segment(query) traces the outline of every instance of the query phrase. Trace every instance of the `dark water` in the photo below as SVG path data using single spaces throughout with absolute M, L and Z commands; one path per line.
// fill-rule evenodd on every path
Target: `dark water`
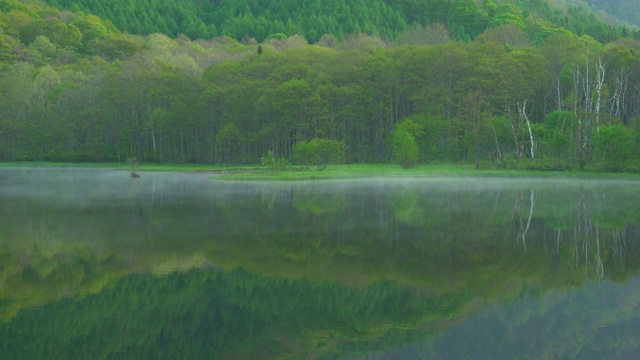
M 301 183 L 234 183 L 213 181 L 208 174 L 146 173 L 134 180 L 124 171 L 82 169 L 0 168 L 0 359 L 271 359 L 275 358 L 456 359 L 631 359 L 640 357 L 640 182 L 631 181 L 563 180 L 471 178 L 376 179 Z

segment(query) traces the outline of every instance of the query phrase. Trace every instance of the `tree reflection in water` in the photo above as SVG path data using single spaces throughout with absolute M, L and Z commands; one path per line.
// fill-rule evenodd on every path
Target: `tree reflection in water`
M 441 334 L 446 337 L 475 318 L 489 323 L 500 312 L 557 297 L 557 309 L 564 309 L 565 294 L 584 293 L 583 297 L 604 295 L 612 290 L 627 307 L 604 306 L 579 319 L 584 327 L 605 316 L 622 327 L 624 314 L 637 314 L 637 302 L 630 291 L 616 292 L 638 274 L 639 185 L 624 181 L 452 178 L 340 181 L 308 183 L 220 183 L 206 175 L 150 173 L 132 182 L 128 174 L 102 170 L 1 169 L 0 204 L 1 313 L 5 323 L 0 327 L 2 354 L 14 352 L 21 339 L 46 338 L 51 324 L 78 329 L 41 342 L 59 343 L 60 354 L 73 355 L 65 343 L 83 350 L 101 348 L 82 331 L 108 337 L 118 328 L 127 340 L 109 345 L 125 354 L 153 354 L 161 337 L 166 350 L 179 351 L 179 339 L 191 339 L 198 355 L 252 356 L 269 344 L 265 357 L 292 356 L 336 357 L 405 345 Z M 535 331 L 535 321 L 517 323 L 518 331 Z M 73 320 L 97 325 L 91 329 L 73 325 Z M 481 329 L 498 340 L 502 333 Z M 139 337 L 131 335 L 131 329 L 139 329 Z

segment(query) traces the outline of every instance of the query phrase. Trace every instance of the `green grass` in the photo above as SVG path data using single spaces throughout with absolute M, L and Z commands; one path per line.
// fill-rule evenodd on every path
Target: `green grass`
M 227 181 L 280 181 L 303 180 L 338 179 L 350 179 L 380 177 L 393 177 L 478 176 L 513 177 L 593 178 L 600 179 L 623 179 L 640 180 L 640 174 L 575 171 L 516 170 L 510 169 L 484 169 L 476 170 L 472 164 L 436 164 L 422 165 L 405 170 L 396 164 L 356 164 L 330 165 L 325 170 L 319 171 L 312 167 L 305 171 L 303 167 L 296 166 L 280 171 L 272 172 L 257 165 L 230 166 L 222 165 L 182 164 L 160 164 L 148 163 L 139 165 L 137 171 L 142 174 L 146 171 L 207 172 L 211 172 L 216 180 Z M 34 166 L 49 167 L 72 167 L 105 168 L 130 171 L 130 166 L 125 163 L 62 163 L 40 162 L 26 162 L 24 163 L 0 163 L 0 167 Z
M 238 172 L 232 172 L 216 176 L 216 179 L 225 180 L 305 180 L 328 179 L 364 178 L 377 177 L 406 177 L 454 174 L 463 174 L 467 172 L 466 166 L 458 165 L 440 165 L 422 166 L 410 169 L 402 169 L 399 165 L 385 164 L 350 164 L 346 165 L 331 165 L 321 171 L 317 171 L 313 166 L 307 170 L 302 167 L 294 167 L 285 170 L 273 172 L 266 169 L 258 168 L 252 171 Z
M 640 174 L 618 173 L 604 173 L 573 171 L 548 171 L 485 169 L 476 170 L 472 164 L 439 164 L 423 165 L 408 169 L 404 169 L 394 164 L 349 164 L 347 165 L 331 165 L 321 172 L 314 169 L 305 170 L 299 167 L 294 167 L 290 169 L 276 172 L 271 172 L 258 167 L 253 170 L 224 173 L 216 176 L 216 180 L 243 180 L 247 181 L 280 180 L 306 180 L 329 179 L 346 179 L 380 177 L 402 177 L 469 176 L 521 177 L 556 177 L 579 178 L 610 178 L 635 179 L 640 180 Z

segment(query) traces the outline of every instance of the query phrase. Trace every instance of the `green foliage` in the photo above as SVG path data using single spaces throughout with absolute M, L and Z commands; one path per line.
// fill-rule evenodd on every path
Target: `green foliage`
M 57 49 L 55 45 L 51 43 L 47 37 L 40 34 L 29 46 L 29 48 L 34 50 L 38 52 L 42 58 L 43 64 L 49 61 L 55 57 L 57 52 Z
M 391 136 L 392 145 L 394 157 L 399 164 L 404 168 L 410 168 L 416 166 L 419 162 L 419 153 L 420 151 L 416 139 L 421 137 L 424 134 L 422 126 L 409 119 L 397 124 L 394 131 Z
M 599 19 L 588 7 L 568 6 L 565 10 L 546 1 L 523 2 L 513 1 L 496 5 L 493 1 L 457 0 L 437 0 L 423 1 L 409 0 L 387 1 L 382 0 L 366 1 L 325 0 L 321 1 L 283 0 L 279 2 L 246 0 L 210 2 L 163 0 L 110 1 L 46 0 L 48 4 L 67 10 L 80 11 L 107 19 L 121 29 L 130 33 L 145 35 L 158 32 L 174 37 L 184 34 L 192 39 L 208 39 L 223 35 L 230 36 L 239 41 L 252 37 L 260 43 L 274 35 L 289 37 L 298 34 L 314 44 L 324 35 L 329 34 L 340 39 L 349 34 L 360 33 L 374 34 L 392 39 L 414 24 L 425 25 L 434 23 L 447 24 L 454 38 L 469 42 L 488 28 L 512 23 L 524 28 L 526 18 L 545 18 L 544 26 L 566 27 L 580 35 L 585 33 L 602 41 L 610 41 L 623 35 L 622 29 L 607 25 L 610 19 Z
M 97 38 L 91 41 L 87 45 L 87 51 L 91 54 L 101 56 L 109 60 L 125 59 L 141 51 L 143 47 L 141 41 L 126 35 L 115 35 L 107 38 Z
M 265 156 L 261 157 L 261 163 L 262 167 L 267 169 L 273 172 L 274 168 L 275 168 L 276 160 L 275 158 L 272 150 L 269 150 Z
M 287 39 L 287 35 L 283 33 L 276 33 L 272 34 L 268 35 L 265 40 L 269 40 L 273 39 L 278 40 L 285 40 Z
M 568 111 L 562 111 L 556 110 L 548 114 L 545 119 L 545 132 L 539 138 L 539 147 L 541 155 L 550 157 L 555 164 L 559 163 L 570 164 L 575 155 L 575 135 L 578 124 L 578 120 L 574 112 Z
M 395 130 L 392 139 L 394 156 L 397 162 L 400 163 L 403 168 L 410 168 L 416 166 L 419 160 L 419 150 L 414 137 L 406 131 L 402 130 Z
M 518 105 L 528 100 L 527 114 L 537 139 L 537 158 L 564 159 L 571 162 L 609 161 L 590 137 L 585 150 L 577 139 L 597 123 L 621 123 L 629 127 L 640 111 L 631 89 L 640 86 L 638 78 L 631 75 L 640 71 L 636 40 L 624 39 L 604 46 L 596 40 L 620 38 L 616 28 L 600 28 L 584 9 L 567 7 L 564 13 L 544 1 L 497 3 L 490 1 L 411 1 L 362 3 L 339 1 L 304 3 L 304 11 L 315 14 L 304 23 L 306 12 L 292 18 L 289 13 L 300 10 L 301 2 L 285 0 L 277 10 L 261 11 L 271 2 L 196 2 L 168 3 L 156 15 L 160 3 L 145 1 L 141 6 L 116 8 L 122 2 L 60 1 L 60 6 L 81 9 L 87 13 L 61 11 L 31 2 L 5 1 L 0 24 L 0 160 L 114 161 L 135 157 L 145 162 L 259 164 L 266 148 L 272 149 L 279 160 L 295 160 L 302 165 L 318 165 L 302 146 L 295 155 L 294 146 L 304 140 L 319 138 L 344 142 L 344 161 L 351 162 L 393 162 L 403 143 L 408 163 L 473 161 L 497 167 L 529 155 L 528 127 L 517 111 Z M 155 23 L 172 37 L 156 33 L 142 37 L 120 32 L 111 22 L 91 14 L 93 8 L 144 32 Z M 607 62 L 599 110 L 595 109 L 596 90 L 585 94 L 584 83 L 594 84 L 596 58 Z M 396 124 L 409 118 L 425 130 L 420 135 L 408 128 L 395 139 Z M 389 33 L 379 30 L 386 20 L 397 23 Z M 202 30 L 211 40 L 188 40 Z M 140 9 L 148 9 L 149 14 L 131 17 Z M 194 14 L 213 17 L 196 21 Z M 285 14 L 288 20 L 267 20 Z M 472 43 L 452 42 L 452 38 L 462 39 Z M 561 120 L 554 111 L 563 111 Z M 216 21 L 229 21 L 230 27 Z
M 491 28 L 509 24 L 513 24 L 523 28 L 525 27 L 524 18 L 522 13 L 522 9 L 518 8 L 514 4 L 506 3 L 498 6 L 495 14 L 490 20 L 487 26 Z
M 275 36 L 282 38 L 298 35 L 302 36 L 312 42 L 316 42 L 324 34 L 331 34 L 340 38 L 347 34 L 359 32 L 374 33 L 391 38 L 408 26 L 404 10 L 398 3 L 381 0 L 367 1 L 326 0 L 322 1 L 284 0 L 279 2 L 242 0 L 213 2 L 209 1 L 141 0 L 128 1 L 120 0 L 105 2 L 94 0 L 88 1 L 66 0 L 45 0 L 48 4 L 69 10 L 77 9 L 109 20 L 122 30 L 136 34 L 149 34 L 158 32 L 174 37 L 184 34 L 192 39 L 210 39 L 220 35 L 228 35 L 239 41 L 248 36 L 256 39 L 260 42 Z
M 293 148 L 293 159 L 294 163 L 299 164 L 305 166 L 306 170 L 308 170 L 310 165 L 314 165 L 314 150 L 310 143 L 306 141 L 302 141 L 295 144 Z
M 296 163 L 306 166 L 308 170 L 309 165 L 316 165 L 316 170 L 319 171 L 325 169 L 328 164 L 336 164 L 344 162 L 345 150 L 345 146 L 343 142 L 335 140 L 315 138 L 309 141 L 302 141 L 295 144 L 293 150 L 294 154 L 293 158 Z
M 268 170 L 271 175 L 275 175 L 280 173 L 281 171 L 285 171 L 290 168 L 290 163 L 286 159 L 280 158 L 276 159 L 272 150 L 269 150 L 265 156 L 261 157 L 262 172 L 264 175 L 264 170 Z
M 552 130 L 565 131 L 577 125 L 578 121 L 577 117 L 575 113 L 571 111 L 565 111 L 557 110 L 551 112 L 546 116 L 545 120 L 545 124 L 548 129 Z
M 242 145 L 242 133 L 235 123 L 231 123 L 223 126 L 215 137 L 217 150 L 221 155 L 224 162 L 228 164 L 232 163 L 237 155 L 239 150 Z
M 602 162 L 602 166 L 603 170 L 617 172 L 622 171 L 628 166 L 630 161 L 634 159 L 634 155 L 637 154 L 638 147 L 635 141 L 633 132 L 628 128 L 622 125 L 607 125 L 601 127 L 597 130 L 595 142 L 596 144 L 596 157 L 599 157 Z

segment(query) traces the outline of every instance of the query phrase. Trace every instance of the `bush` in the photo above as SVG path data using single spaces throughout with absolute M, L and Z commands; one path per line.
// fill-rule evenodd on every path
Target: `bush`
M 304 141 L 296 143 L 293 148 L 293 154 L 294 162 L 303 165 L 308 169 L 310 165 L 316 165 L 316 169 L 319 171 L 324 170 L 328 164 L 344 163 L 345 147 L 344 142 L 333 140 L 317 138 L 309 141 Z
M 395 159 L 403 168 L 410 168 L 416 166 L 419 162 L 420 149 L 416 140 L 415 139 L 424 135 L 423 127 L 410 119 L 405 120 L 396 124 L 395 128 L 391 136 L 392 148 Z
M 267 154 L 261 158 L 261 164 L 263 168 L 262 172 L 264 173 L 264 170 L 268 170 L 272 173 L 276 173 L 287 169 L 290 167 L 290 163 L 285 159 L 279 159 L 281 158 L 276 159 L 274 154 L 272 150 L 269 150 Z
M 393 136 L 393 152 L 397 162 L 404 168 L 408 168 L 415 167 L 419 160 L 419 149 L 413 136 L 406 131 L 402 130 L 395 130 Z

